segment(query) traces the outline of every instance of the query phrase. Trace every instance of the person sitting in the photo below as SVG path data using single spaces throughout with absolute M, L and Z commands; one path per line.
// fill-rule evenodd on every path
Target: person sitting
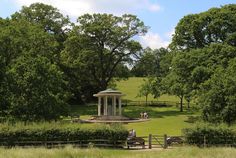
M 136 131 L 133 129 L 132 129 L 129 131 L 128 140 L 133 138 L 136 137 Z
M 144 115 L 144 119 L 148 118 L 147 117 L 147 112 L 143 112 L 145 113 L 142 115 Z
M 144 113 L 142 111 L 140 114 L 140 118 L 143 119 L 144 117 Z

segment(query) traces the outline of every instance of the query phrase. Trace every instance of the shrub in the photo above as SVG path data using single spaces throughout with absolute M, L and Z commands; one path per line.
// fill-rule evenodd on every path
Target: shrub
M 207 146 L 216 145 L 225 145 L 236 146 L 236 131 L 229 127 L 224 125 L 220 125 L 204 124 L 197 124 L 196 126 L 192 128 L 188 128 L 183 130 L 183 134 L 184 134 L 186 139 L 186 143 L 190 144 L 194 144 L 200 146 L 201 146 L 205 143 Z
M 50 123 L 44 124 L 33 124 L 25 126 L 21 124 L 11 125 L 5 125 L 7 124 L 0 125 L 0 145 L 13 146 L 21 142 L 23 143 L 27 141 L 28 142 L 38 141 L 46 143 L 54 141 L 81 141 L 89 143 L 89 141 L 97 139 L 103 139 L 107 140 L 112 143 L 120 141 L 125 141 L 128 135 L 128 131 L 120 125 L 99 125 L 92 127 L 84 127 L 81 125 L 68 124 L 70 125 L 55 123 L 56 124 Z

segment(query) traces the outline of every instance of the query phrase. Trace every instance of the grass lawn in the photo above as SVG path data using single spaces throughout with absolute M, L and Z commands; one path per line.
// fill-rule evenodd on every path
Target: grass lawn
M 136 106 L 133 106 L 125 108 L 125 110 L 124 114 L 131 117 L 138 117 L 141 111 L 146 111 L 150 117 L 150 121 L 139 123 L 132 123 L 125 125 L 128 129 L 135 129 L 137 133 L 137 135 L 141 135 L 156 134 L 161 135 L 165 134 L 170 135 L 181 135 L 182 133 L 182 129 L 188 127 L 189 127 L 193 124 L 188 122 L 190 116 L 197 114 L 193 112 L 185 110 L 185 111 L 181 113 L 178 108 L 172 107 L 150 107 Z
M 94 148 L 90 149 L 83 149 L 73 148 L 69 146 L 65 148 L 54 149 L 36 148 L 12 148 L 8 149 L 0 148 L 0 158 L 48 158 L 86 158 L 156 158 L 154 157 L 163 158 L 234 158 L 236 154 L 236 148 L 208 148 L 202 149 L 194 147 L 180 147 L 173 149 L 146 150 L 136 150 L 102 149 L 98 149 Z
M 125 99 L 135 101 L 145 101 L 145 97 L 136 97 L 138 93 L 139 89 L 141 85 L 144 81 L 145 78 L 139 77 L 131 77 L 127 80 L 123 80 L 116 83 L 117 85 L 117 87 L 116 88 L 121 91 L 127 95 L 123 98 Z M 165 95 L 160 96 L 159 98 L 154 98 L 151 94 L 148 98 L 148 101 L 166 101 L 179 102 L 179 98 L 175 96 Z
M 138 106 L 128 106 L 123 108 L 123 115 L 134 118 L 138 118 L 141 112 L 147 112 L 150 117 L 150 121 L 138 123 L 134 123 L 126 124 L 127 129 L 136 129 L 137 135 L 142 136 L 146 136 L 149 134 L 156 134 L 161 135 L 165 134 L 170 135 L 181 135 L 182 129 L 190 126 L 193 124 L 188 122 L 188 118 L 191 116 L 196 115 L 196 112 L 190 111 L 185 110 L 185 111 L 181 113 L 178 108 L 174 107 L 160 107 Z M 126 94 L 125 99 L 136 101 L 144 101 L 145 97 L 139 98 L 136 97 L 140 86 L 144 81 L 145 78 L 132 77 L 127 80 L 118 82 L 117 83 L 117 89 L 121 91 Z M 97 106 L 73 106 L 72 114 L 79 115 L 81 119 L 87 119 L 93 115 L 97 115 Z M 164 101 L 178 102 L 180 100 L 174 96 L 163 95 L 157 100 Z M 148 101 L 155 100 L 151 95 Z
M 158 134 L 177 135 L 181 135 L 181 130 L 184 128 L 191 126 L 193 124 L 188 122 L 188 118 L 191 116 L 196 115 L 196 112 L 190 111 L 185 110 L 185 111 L 181 113 L 178 108 L 174 107 L 160 107 L 132 106 L 128 106 L 123 108 L 123 115 L 128 116 L 134 118 L 138 118 L 140 113 L 146 111 L 150 117 L 150 121 L 137 123 L 131 123 L 124 125 L 129 129 L 135 129 L 137 133 L 138 136 L 146 136 L 149 134 Z M 97 113 L 97 106 L 77 106 L 73 108 L 73 113 L 79 114 L 83 120 L 84 119 L 88 118 L 92 115 L 96 115 Z

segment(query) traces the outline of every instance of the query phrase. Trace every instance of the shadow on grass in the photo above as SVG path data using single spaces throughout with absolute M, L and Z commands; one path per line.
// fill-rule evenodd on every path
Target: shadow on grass
M 172 108 L 158 107 L 140 106 L 128 106 L 124 111 L 124 115 L 129 117 L 136 118 L 140 117 L 140 113 L 143 112 L 147 112 L 150 118 L 161 118 L 169 116 L 189 115 L 191 116 L 193 113 L 194 115 L 194 111 L 187 109 L 186 109 L 182 112 L 180 112 L 178 108 L 170 107 Z
M 95 105 L 88 105 L 90 106 L 86 105 L 71 105 L 71 109 L 70 114 L 71 116 L 80 115 L 96 115 L 97 113 L 97 106 Z
M 141 106 L 126 106 L 122 108 L 123 112 L 123 115 L 128 117 L 135 118 L 139 118 L 141 112 L 147 112 L 149 116 L 149 118 L 162 118 L 171 116 L 175 116 L 184 115 L 188 116 L 188 118 L 185 122 L 191 123 L 195 122 L 195 121 L 192 115 L 196 114 L 195 113 L 194 110 L 188 109 L 184 109 L 183 113 L 182 111 L 181 113 L 178 108 L 174 107 L 159 107 Z M 71 110 L 70 114 L 71 116 L 75 116 L 80 115 L 78 116 L 85 115 L 97 115 L 97 105 L 71 105 Z
M 187 119 L 183 122 L 191 123 L 195 123 L 200 120 L 200 116 L 195 116 L 189 115 L 188 117 L 187 115 Z

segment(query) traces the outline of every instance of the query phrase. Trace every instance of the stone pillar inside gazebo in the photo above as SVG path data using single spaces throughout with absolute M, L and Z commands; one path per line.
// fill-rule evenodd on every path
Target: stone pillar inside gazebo
M 108 90 L 105 90 L 93 95 L 93 96 L 98 97 L 98 116 L 121 116 L 122 114 L 122 108 L 121 103 L 122 105 L 121 97 L 125 95 L 123 94 L 119 91 L 111 89 L 106 89 Z

